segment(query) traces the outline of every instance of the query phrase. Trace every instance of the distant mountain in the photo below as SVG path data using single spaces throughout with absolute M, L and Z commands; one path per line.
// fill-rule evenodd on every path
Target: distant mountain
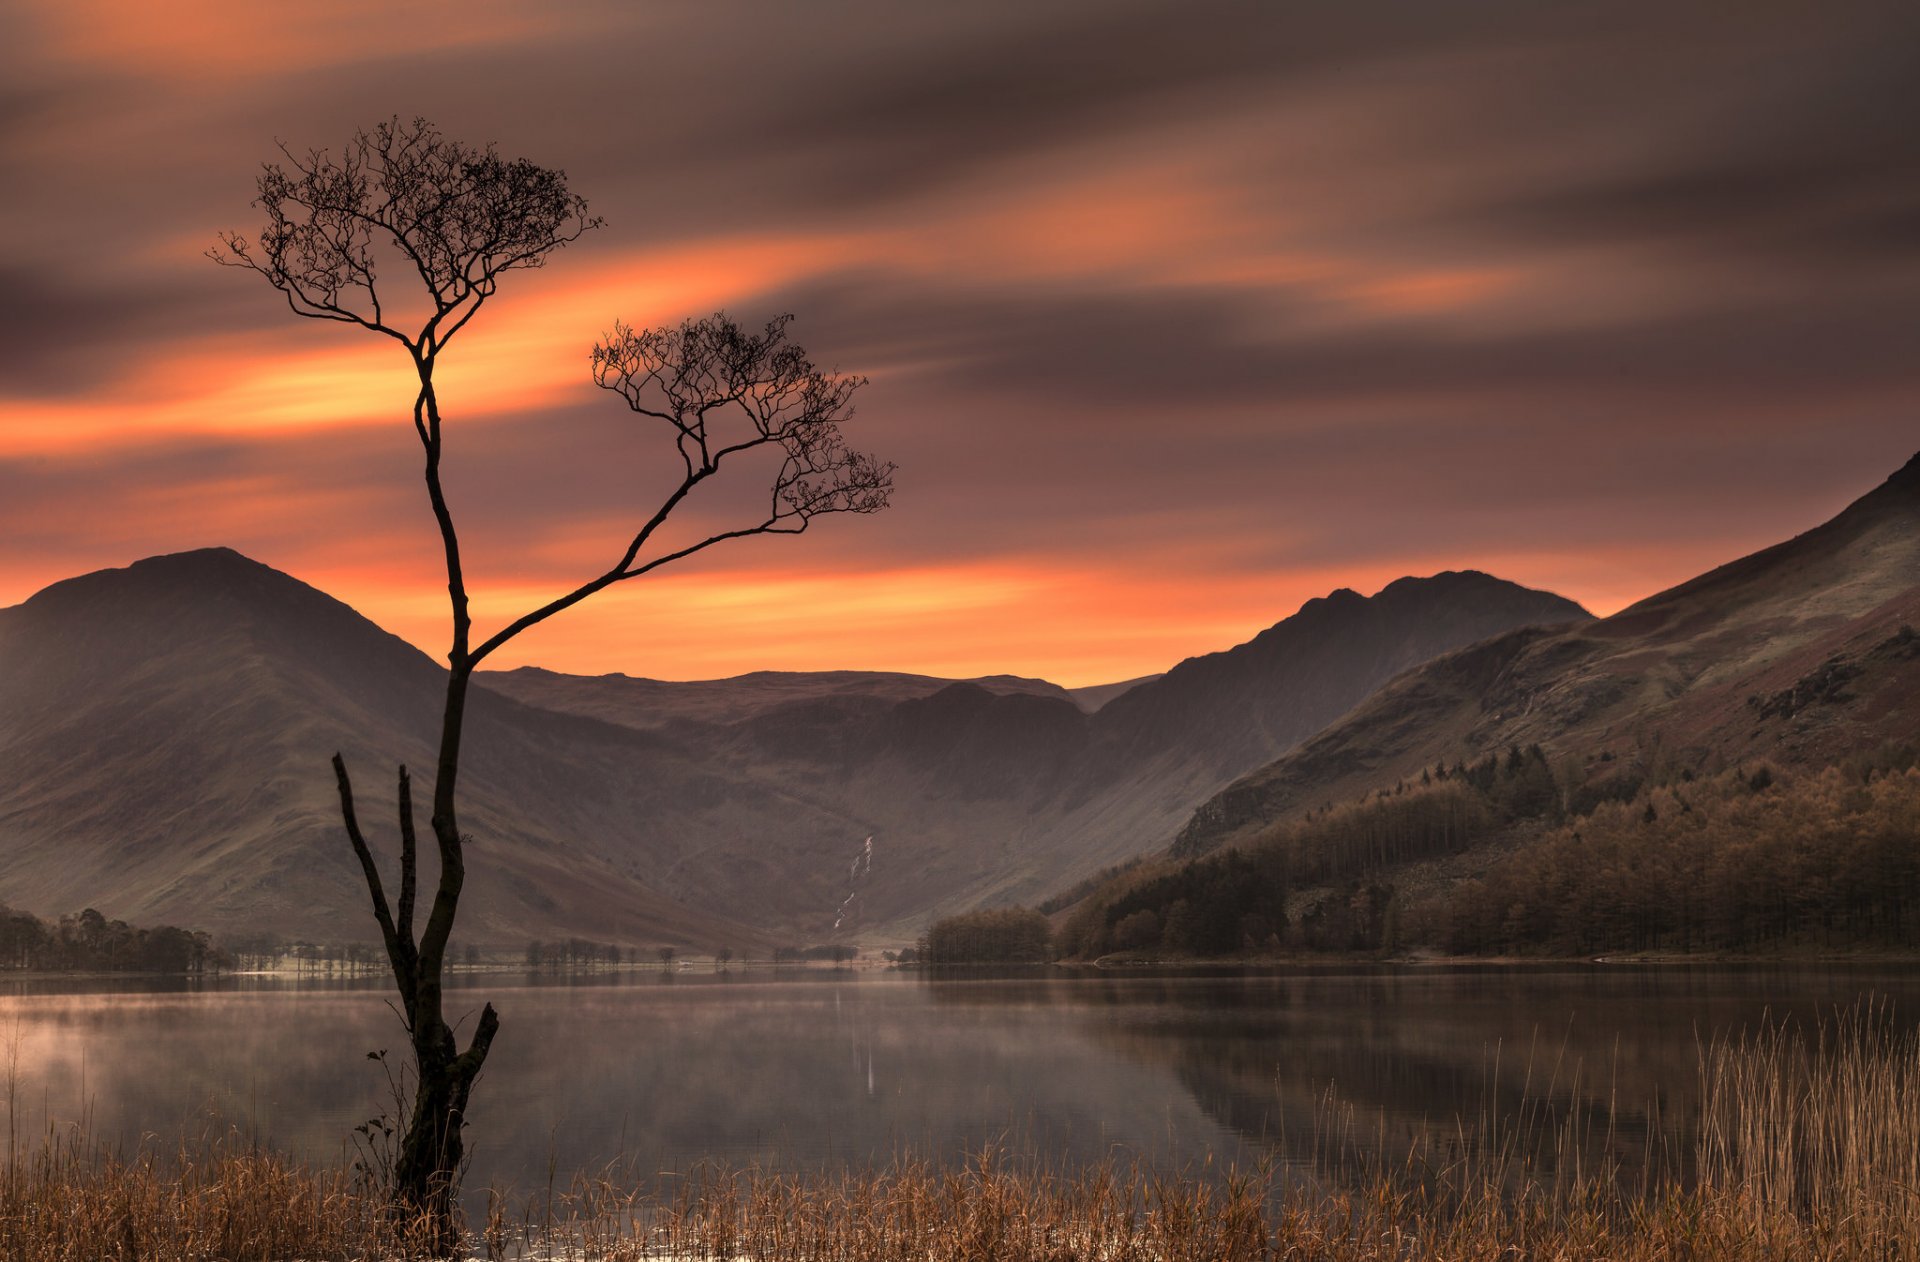
M 487 688 L 530 704 L 584 714 L 644 730 L 665 729 L 679 723 L 728 724 L 750 721 L 769 711 L 798 702 L 858 698 L 898 701 L 927 697 L 957 681 L 891 672 L 830 671 L 814 672 L 755 672 L 720 680 L 677 682 L 615 674 L 598 676 L 574 676 L 531 666 L 507 671 L 481 672 L 480 679 Z M 1072 700 L 1069 691 L 1047 681 L 1001 675 L 967 681 L 995 694 L 1044 696 Z
M 747 676 L 710 685 L 660 685 L 519 671 L 483 677 L 521 700 L 650 729 L 662 722 L 652 696 L 676 708 L 667 731 L 727 775 L 777 784 L 849 819 L 851 841 L 876 836 L 876 863 L 855 904 L 863 925 L 903 930 L 935 915 L 985 902 L 1028 900 L 1159 843 L 1212 791 L 1335 719 L 1387 679 L 1434 654 L 1515 626 L 1589 618 L 1572 601 L 1469 572 L 1401 580 L 1371 599 L 1346 591 L 1315 601 L 1245 645 L 1181 663 L 1164 676 L 1126 688 L 1090 715 L 1053 686 L 1009 678 L 949 683 L 889 675 Z M 689 862 L 686 887 L 729 907 L 760 900 L 761 875 L 747 875 L 724 844 Z M 696 707 L 672 689 L 704 689 L 744 699 Z M 783 880 L 789 893 L 808 887 L 807 865 L 794 865 Z M 806 896 L 812 906 L 834 905 L 823 888 Z M 839 863 L 820 856 L 821 870 L 836 871 Z
M 1115 698 L 1136 687 L 1163 678 L 1162 674 L 1153 674 L 1124 681 L 1067 689 L 1068 693 L 1080 708 L 1089 713 L 1096 711 Z
M 1047 682 L 1003 677 L 958 682 L 884 673 L 758 674 L 694 685 L 526 670 L 487 675 L 471 707 L 463 789 L 474 854 L 461 932 L 468 941 L 513 945 L 538 936 L 753 949 L 776 943 L 906 936 L 940 911 L 1039 895 L 1162 840 L 1209 793 L 1340 715 L 1390 676 L 1430 656 L 1517 625 L 1585 616 L 1560 598 L 1471 573 L 1399 582 L 1371 599 L 1337 592 L 1243 645 L 1120 690 L 1098 709 Z M 355 771 L 364 820 L 391 856 L 394 765 L 428 769 L 444 674 L 435 662 L 325 594 L 228 550 L 164 556 L 58 583 L 0 617 L 0 902 L 52 915 L 90 905 L 123 919 L 333 939 L 370 936 L 359 879 L 341 832 L 326 758 L 341 748 Z M 876 837 L 872 874 L 852 885 L 848 867 L 867 836 Z
M 1920 738 L 1920 572 L 1920 455 L 1885 482 L 1817 529 L 1726 565 L 1601 620 L 1563 629 L 1519 629 L 1439 658 L 1386 686 L 1351 714 L 1277 760 L 1241 778 L 1202 805 L 1177 836 L 1175 854 L 1201 853 L 1307 809 L 1392 784 L 1440 761 L 1471 761 L 1485 752 L 1536 743 L 1596 781 L 1670 766 L 1707 770 L 1755 758 L 1818 766 L 1885 743 Z
M 1307 602 L 1297 613 L 1234 649 L 1183 661 L 1161 678 L 1131 689 L 1108 704 L 1095 720 L 1103 741 L 1129 757 L 1172 752 L 1222 774 L 1266 762 L 1329 724 L 1386 680 L 1439 654 L 1517 627 L 1578 624 L 1592 616 L 1575 602 L 1471 570 L 1396 580 L 1369 599 L 1345 588 Z

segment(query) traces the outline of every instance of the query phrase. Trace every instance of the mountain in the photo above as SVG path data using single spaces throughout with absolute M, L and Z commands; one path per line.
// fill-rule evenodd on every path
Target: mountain
M 225 549 L 161 557 L 55 584 L 0 617 L 0 900 L 55 914 L 91 905 L 131 921 L 333 938 L 362 935 L 365 894 L 340 825 L 326 760 L 339 748 L 357 773 L 363 824 L 377 837 L 394 838 L 392 769 L 397 761 L 428 768 L 445 674 L 431 659 L 319 591 Z M 610 847 L 588 843 L 588 820 L 650 810 L 664 783 L 720 801 L 750 790 L 720 783 L 671 748 L 627 729 L 484 696 L 471 708 L 465 822 L 475 837 L 463 931 L 472 940 L 568 935 L 612 938 L 633 925 L 689 941 L 765 942 L 758 930 L 690 910 L 650 888 Z M 803 813 L 806 806 L 780 798 L 767 807 Z
M 1222 790 L 1196 811 L 1174 841 L 1174 854 L 1200 854 L 1325 802 L 1340 802 L 1444 762 L 1472 761 L 1486 752 L 1537 743 L 1588 782 L 1646 775 L 1667 766 L 1703 771 L 1758 758 L 1816 767 L 1920 733 L 1920 497 L 1920 455 L 1877 488 L 1816 529 L 1709 572 L 1598 621 L 1563 629 L 1520 629 L 1438 658 L 1398 679 L 1330 728 Z
M 720 680 L 679 682 L 615 674 L 599 676 L 573 676 L 532 666 L 505 671 L 483 672 L 480 677 L 486 688 L 530 704 L 596 717 L 642 730 L 667 729 L 684 722 L 725 725 L 750 721 L 766 713 L 799 702 L 860 698 L 900 701 L 927 697 L 955 683 L 951 680 L 903 673 L 847 671 L 797 672 L 760 671 Z M 965 681 L 994 694 L 1043 696 L 1073 701 L 1069 691 L 1047 681 L 1001 675 Z
M 1047 682 L 1003 677 L 961 682 L 882 673 L 764 674 L 693 684 L 524 670 L 484 675 L 470 706 L 462 794 L 473 850 L 461 931 L 466 941 L 514 946 L 536 937 L 747 948 L 839 938 L 900 939 L 942 911 L 1037 896 L 1159 842 L 1209 793 L 1340 715 L 1392 675 L 1435 654 L 1517 625 L 1584 617 L 1571 603 L 1478 574 L 1451 574 L 1399 582 L 1372 598 L 1336 592 L 1238 648 L 1181 663 L 1164 676 L 1120 690 L 1097 709 Z M 365 894 L 341 832 L 327 758 L 342 749 L 355 773 L 363 823 L 391 855 L 394 764 L 429 768 L 444 676 L 440 665 L 325 594 L 226 549 L 163 556 L 56 584 L 0 616 L 0 900 L 49 915 L 92 905 L 117 918 L 330 939 L 366 936 Z M 869 835 L 875 838 L 871 872 L 853 882 L 848 869 Z
M 1095 721 L 1104 741 L 1131 756 L 1169 752 L 1198 761 L 1214 773 L 1258 765 L 1289 749 L 1334 720 L 1386 680 L 1441 653 L 1517 627 L 1579 623 L 1592 618 L 1582 607 L 1555 594 L 1531 590 L 1473 570 L 1397 580 L 1369 599 L 1345 588 L 1307 602 L 1297 613 L 1234 649 L 1181 662 L 1163 677 L 1127 691 L 1104 707 Z
M 647 702 L 662 689 L 748 687 L 752 709 L 680 708 L 663 729 L 730 776 L 780 784 L 851 821 L 839 850 L 788 868 L 788 890 L 804 888 L 809 871 L 838 872 L 865 836 L 875 836 L 875 864 L 855 903 L 863 924 L 901 930 L 978 903 L 1030 900 L 1161 842 L 1204 797 L 1333 720 L 1393 675 L 1436 654 L 1515 626 L 1583 620 L 1590 615 L 1565 599 L 1472 572 L 1398 581 L 1371 599 L 1346 590 L 1306 604 L 1299 612 L 1237 648 L 1181 662 L 1165 675 L 1127 687 L 1091 714 L 1052 687 L 1008 678 L 946 684 L 929 693 L 919 676 L 749 676 L 715 685 L 650 685 L 515 671 L 482 679 L 524 701 L 651 729 L 662 720 Z M 744 878 L 723 846 L 695 863 L 693 885 L 725 907 L 757 896 L 759 876 Z M 813 906 L 838 905 L 822 887 L 806 895 Z

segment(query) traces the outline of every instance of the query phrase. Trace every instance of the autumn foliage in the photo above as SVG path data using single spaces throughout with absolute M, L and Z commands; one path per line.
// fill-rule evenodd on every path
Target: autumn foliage
M 1063 954 L 1089 957 L 1116 952 L 1179 956 L 1314 952 L 1585 955 L 1608 952 L 1723 952 L 1920 947 L 1920 773 L 1911 750 L 1893 750 L 1841 767 L 1796 772 L 1760 765 L 1727 768 L 1714 775 L 1618 776 L 1598 787 L 1577 783 L 1535 748 L 1424 771 L 1418 780 L 1276 825 L 1245 846 L 1189 860 L 1142 864 L 1117 875 L 1079 904 L 1059 932 Z

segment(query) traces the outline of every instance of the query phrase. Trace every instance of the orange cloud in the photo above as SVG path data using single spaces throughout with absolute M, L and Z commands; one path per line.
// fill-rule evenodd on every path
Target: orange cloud
M 9 454 L 50 454 L 92 447 L 104 441 L 137 443 L 194 434 L 241 434 L 360 425 L 404 424 L 417 386 L 405 352 L 395 342 L 346 326 L 288 318 L 260 333 L 200 337 L 154 347 L 120 383 L 72 399 L 8 401 L 3 436 Z M 708 311 L 845 255 L 830 243 L 796 238 L 712 242 L 662 251 L 639 251 L 588 264 L 579 275 L 554 285 L 552 273 L 539 273 L 521 282 L 531 293 L 502 295 L 467 328 L 447 354 L 437 378 L 445 411 L 467 418 L 522 412 L 563 401 L 587 388 L 587 349 L 618 318 L 643 326 Z M 275 296 L 250 276 L 237 276 L 234 283 L 259 285 L 263 324 L 278 317 Z
M 1564 486 L 1601 446 L 1574 427 L 1509 423 L 1487 404 L 1498 391 L 1537 392 L 1513 412 L 1591 412 L 1585 430 L 1656 423 L 1625 391 L 1663 389 L 1663 363 L 1595 402 L 1582 382 L 1510 385 L 1500 362 L 1471 374 L 1372 373 L 1359 354 L 1289 397 L 1252 372 L 1255 404 L 1193 384 L 1194 442 L 1231 440 L 1218 464 L 1170 487 L 1186 416 L 1148 426 L 1121 401 L 1096 429 L 1045 399 L 1006 408 L 995 435 L 1086 436 L 1099 458 L 1041 459 L 1012 487 L 963 444 L 925 439 L 968 405 L 948 384 L 881 382 L 933 457 L 909 468 L 930 500 L 997 520 L 971 559 L 906 564 L 901 543 L 745 550 L 620 589 L 538 630 L 496 661 L 689 678 L 760 668 L 877 667 L 961 675 L 1014 670 L 1081 684 L 1137 675 L 1243 639 L 1337 585 L 1370 591 L 1401 575 L 1472 565 L 1612 609 L 1743 550 L 1743 541 L 1703 538 L 1619 548 L 1592 543 L 1616 508 L 1512 503 L 1501 477 L 1440 488 L 1443 447 L 1395 452 L 1408 434 L 1460 434 L 1457 453 L 1522 487 Z M 1501 334 L 1662 320 L 1785 280 L 1742 266 L 1739 280 L 1672 267 L 1665 235 L 1583 244 L 1515 232 L 1495 245 L 1459 229 L 1465 209 L 1498 207 L 1542 184 L 1537 153 L 1499 156 L 1476 130 L 1461 147 L 1407 146 L 1421 93 L 1383 110 L 1374 86 L 1314 105 L 1307 84 L 1260 112 L 1198 119 L 1170 92 L 1121 126 L 1037 130 L 1033 147 L 974 136 L 994 152 L 927 171 L 925 179 L 729 209 L 724 232 L 698 213 L 756 161 L 776 189 L 798 158 L 836 181 L 865 169 L 841 135 L 867 131 L 868 110 L 733 155 L 712 147 L 730 118 L 675 117 L 694 159 L 662 145 L 657 223 L 695 225 L 684 240 L 639 244 L 619 222 L 523 276 L 464 333 L 440 371 L 446 415 L 459 423 L 531 413 L 587 397 L 586 349 L 612 322 L 667 323 L 852 270 L 873 290 L 1004 299 L 995 313 L 1064 294 L 1086 305 L 1218 291 L 1223 365 L 1299 336 L 1426 323 L 1449 357 L 1462 331 L 1493 347 Z M 329 589 L 438 656 L 446 613 L 413 466 L 315 465 L 340 452 L 399 452 L 415 383 L 400 348 L 360 331 L 297 321 L 251 276 L 253 331 L 115 345 L 127 373 L 70 398 L 0 398 L 0 458 L 103 469 L 116 457 L 222 448 L 218 469 L 128 458 L 120 494 L 4 512 L 12 560 L 0 558 L 8 598 L 78 570 L 175 547 L 229 542 Z M 76 0 L 26 9 L 34 38 L 22 66 L 78 65 L 129 95 L 95 98 L 61 127 L 25 128 L 20 151 L 89 174 L 46 196 L 69 212 L 109 174 L 142 171 L 167 211 L 136 231 L 71 212 L 13 234 L 52 259 L 40 237 L 84 226 L 111 275 L 132 258 L 159 284 L 208 243 L 182 226 L 241 218 L 246 161 L 273 106 L 300 142 L 329 140 L 308 96 L 335 65 L 407 101 L 436 50 L 514 45 L 568 86 L 580 75 L 582 30 L 633 14 L 539 11 L 511 0 L 245 8 Z M 595 571 L 626 524 L 593 519 L 618 493 L 499 468 L 534 448 L 502 425 L 453 458 L 500 502 L 455 486 L 471 534 L 478 618 L 494 627 Z M 645 197 L 628 144 L 568 129 L 583 96 L 542 122 L 533 110 L 510 125 L 602 166 L 583 191 Z M 1498 539 L 1498 553 L 1445 552 L 1418 516 L 1477 496 L 1503 518 L 1450 523 L 1455 540 Z M 1481 203 L 1452 187 L 1466 160 L 1523 174 Z M 1044 556 L 994 550 L 1035 520 L 1076 541 Z M 1753 426 L 1762 401 L 1720 420 L 1687 397 L 1681 426 Z M 181 182 L 218 178 L 237 195 L 170 190 L 156 168 Z M 406 27 L 406 48 L 369 52 L 369 29 Z M 902 137 L 881 127 L 861 152 L 885 160 Z M 923 154 L 945 154 L 946 134 L 903 134 Z M 1409 93 L 1416 65 L 1396 64 L 1392 93 Z M 85 487 L 69 468 L 43 486 Z M 904 365 L 859 362 L 876 379 Z M 948 119 L 966 141 L 973 111 Z M 251 81 L 285 76 L 285 94 Z
M 235 6 L 211 0 L 171 0 L 163 6 L 129 0 L 63 0 L 30 8 L 46 56 L 98 66 L 112 66 L 147 77 L 163 77 L 203 87 L 209 77 L 228 79 L 280 77 L 298 70 L 362 60 L 381 30 L 405 30 L 407 52 L 479 47 L 550 34 L 566 14 L 498 0 L 329 0 L 328 4 Z
M 477 418 L 553 406 L 586 390 L 586 349 L 616 318 L 638 325 L 672 322 L 815 276 L 854 267 L 976 283 L 1084 280 L 1144 289 L 1224 284 L 1296 291 L 1364 314 L 1394 316 L 1450 311 L 1496 298 L 1517 282 L 1513 268 L 1394 268 L 1350 256 L 1254 247 L 1255 224 L 1199 160 L 1133 161 L 1085 175 L 1059 175 L 1012 193 L 954 199 L 902 225 L 784 234 L 744 234 L 614 251 L 599 235 L 556 257 L 551 268 L 521 277 L 465 330 L 439 369 L 443 407 L 450 417 Z M 108 440 L 142 442 L 183 434 L 234 434 L 404 422 L 415 390 L 410 367 L 398 346 L 350 327 L 294 321 L 254 277 L 236 274 L 232 283 L 259 288 L 260 333 L 193 337 L 145 348 L 146 359 L 117 384 L 73 399 L 17 401 L 7 409 L 5 446 L 15 453 L 56 453 Z
M 293 350 L 278 336 L 248 335 L 205 338 L 158 347 L 121 382 L 73 399 L 7 401 L 4 446 L 9 455 L 46 455 L 97 448 L 104 443 L 139 445 L 192 434 L 244 434 L 348 424 L 369 424 L 405 420 L 414 390 L 410 368 L 394 346 L 340 343 Z
M 1480 268 L 1420 271 L 1383 275 L 1351 283 L 1344 292 L 1348 300 L 1369 311 L 1393 315 L 1421 315 L 1454 311 L 1483 302 L 1507 289 L 1514 280 L 1513 268 Z

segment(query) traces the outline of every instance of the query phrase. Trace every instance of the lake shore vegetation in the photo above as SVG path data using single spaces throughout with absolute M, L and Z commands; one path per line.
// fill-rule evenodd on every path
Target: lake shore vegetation
M 750 1262 L 1277 1262 L 1282 1259 L 1431 1262 L 1522 1257 L 1640 1262 L 1676 1258 L 1731 1262 L 1789 1257 L 1896 1260 L 1920 1257 L 1920 1039 L 1865 1009 L 1813 1034 L 1780 1028 L 1702 1049 L 1702 1102 L 1689 1162 L 1584 1160 L 1578 1126 L 1530 1119 L 1391 1156 L 1354 1146 L 1338 1123 L 1316 1133 L 1305 1168 L 1158 1170 L 1117 1160 L 1069 1172 L 1042 1168 L 989 1151 L 953 1170 L 907 1160 L 885 1169 L 808 1174 L 698 1169 L 646 1190 L 616 1171 L 519 1198 L 498 1190 L 463 1239 L 467 1256 L 637 1262 L 641 1259 L 741 1259 Z M 32 1141 L 10 1135 L 10 1161 L 0 1176 L 0 1262 L 110 1259 L 176 1262 L 403 1258 L 432 1251 L 434 1224 L 401 1215 L 360 1170 L 306 1165 L 228 1134 L 163 1153 L 120 1154 L 57 1130 Z

